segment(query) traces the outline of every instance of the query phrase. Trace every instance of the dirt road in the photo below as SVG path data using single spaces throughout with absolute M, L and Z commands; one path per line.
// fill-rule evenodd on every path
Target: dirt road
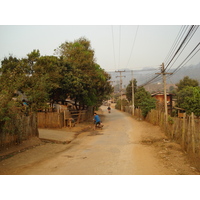
M 195 168 L 190 165 L 186 157 L 186 155 L 181 149 L 179 145 L 168 140 L 161 131 L 159 127 L 151 125 L 149 123 L 132 118 L 129 114 L 112 109 L 112 113 L 107 113 L 106 107 L 102 107 L 102 114 L 99 115 L 103 119 L 104 129 L 94 131 L 91 129 L 81 133 L 78 137 L 69 144 L 54 144 L 48 143 L 18 154 L 10 158 L 4 160 L 0 162 L 0 170 L 1 174 L 31 174 L 68 175 L 148 175 L 199 174 Z

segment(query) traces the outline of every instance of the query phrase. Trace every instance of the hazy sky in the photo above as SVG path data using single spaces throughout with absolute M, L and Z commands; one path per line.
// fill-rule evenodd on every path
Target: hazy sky
M 182 26 L 168 25 L 138 25 L 117 25 L 113 26 L 109 25 L 53 25 L 55 26 L 43 25 L 38 26 L 32 25 L 7 25 L 9 26 L 0 25 L 0 60 L 12 54 L 18 58 L 24 57 L 34 49 L 39 49 L 42 56 L 43 55 L 53 55 L 55 49 L 62 43 L 66 41 L 73 41 L 81 37 L 85 37 L 91 41 L 91 45 L 95 52 L 96 62 L 104 69 L 108 71 L 113 70 L 117 70 L 122 68 L 137 69 L 141 69 L 145 67 L 158 66 L 165 60 L 170 49 L 181 27 Z M 200 31 L 199 28 L 183 53 L 183 58 L 191 51 L 200 40 Z M 188 64 L 196 64 L 200 62 L 199 52 Z

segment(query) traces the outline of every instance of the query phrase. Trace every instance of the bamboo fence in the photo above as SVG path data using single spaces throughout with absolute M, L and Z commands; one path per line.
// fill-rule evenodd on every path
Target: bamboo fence
M 13 117 L 11 119 L 7 120 L 5 124 L 1 127 L 0 134 L 0 149 L 3 149 L 10 146 L 21 143 L 23 141 L 28 139 L 32 137 L 38 137 L 39 133 L 38 134 L 37 121 L 36 114 L 32 113 L 29 114 L 29 116 L 23 115 L 25 114 L 21 114 L 17 113 L 19 114 L 13 115 Z
M 178 117 L 174 117 L 168 116 L 167 122 L 165 122 L 165 120 L 164 113 L 157 110 L 151 110 L 151 111 L 146 118 L 146 122 L 147 121 L 155 125 L 159 125 L 165 133 L 170 139 L 175 141 L 180 144 L 184 150 L 190 154 L 200 154 L 200 119 L 196 118 L 193 113 L 190 115 L 186 115 L 185 112 L 182 118 Z

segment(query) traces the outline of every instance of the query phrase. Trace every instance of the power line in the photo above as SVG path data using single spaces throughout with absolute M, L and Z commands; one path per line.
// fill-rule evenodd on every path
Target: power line
M 127 63 L 126 68 L 127 68 L 130 61 L 130 60 L 132 53 L 135 43 L 137 35 L 138 30 L 139 28 L 139 24 L 137 27 L 135 36 L 133 41 L 133 45 L 132 46 L 130 55 Z
M 184 65 L 188 62 L 189 62 L 189 60 L 190 60 L 197 54 L 200 49 L 200 47 L 193 55 L 191 54 L 194 52 L 200 44 L 200 41 L 190 53 L 189 55 L 188 53 L 188 55 L 179 66 L 175 69 L 173 73 L 177 72 L 182 66 L 183 68 L 183 64 Z M 187 60 L 189 57 L 191 58 L 188 60 Z M 191 57 L 190 57 L 191 55 L 193 56 Z
M 118 70 L 120 67 L 120 52 L 121 38 L 121 26 L 120 24 L 119 31 L 119 52 L 118 65 Z
M 115 78 L 120 77 L 120 89 L 121 103 L 121 111 L 122 109 L 122 77 L 126 77 L 124 76 L 122 76 L 121 73 L 126 71 L 116 71 L 114 72 L 119 72 L 120 74 L 120 76 L 115 76 L 117 77 Z
M 173 55 L 175 50 L 177 46 L 179 41 L 180 41 L 181 37 L 183 37 L 184 34 L 188 26 L 182 26 L 173 44 L 164 62 L 164 63 L 168 63 L 168 61 L 169 61 L 171 56 Z
M 196 26 L 192 25 L 187 32 L 185 31 L 189 28 L 185 29 L 184 27 L 180 30 L 176 40 L 175 41 L 173 46 L 170 51 L 170 52 L 167 57 L 169 61 L 168 62 L 165 68 L 164 67 L 164 72 L 166 72 L 166 70 L 174 59 L 176 58 L 176 59 L 173 63 L 173 65 L 183 51 L 193 36 L 194 34 L 197 30 L 199 26 Z M 199 42 L 196 46 L 190 53 L 183 61 L 174 71 L 173 73 L 177 71 L 181 66 L 184 62 L 189 61 L 200 49 L 198 49 L 195 53 L 194 52 L 197 48 L 199 46 Z M 142 85 L 140 86 L 144 86 L 150 83 L 155 82 L 161 79 L 160 75 L 159 74 L 155 76 Z M 183 30 L 185 35 L 186 32 L 186 34 L 185 36 L 177 48 L 177 43 L 181 38 L 179 37 L 183 37 Z M 169 60 L 169 55 L 174 55 L 170 57 L 172 58 L 170 59 Z M 174 49 L 174 54 L 172 54 L 172 52 Z M 192 57 L 190 57 L 192 55 L 193 52 L 194 54 Z M 189 57 L 191 58 L 188 60 L 187 60 Z M 169 71 L 169 70 L 171 67 L 167 70 Z M 176 56 L 178 55 L 178 57 L 177 57 Z M 176 47 L 176 51 L 175 49 Z
M 192 31 L 190 35 L 187 39 L 187 43 L 183 46 L 181 51 L 177 57 L 174 61 L 171 66 L 168 70 L 170 70 L 170 69 L 174 64 L 181 54 L 185 48 L 186 47 L 193 36 L 194 34 L 197 30 L 199 26 L 195 26 L 193 30 L 193 33 Z
M 188 31 L 186 35 L 182 41 L 178 48 L 174 54 L 171 59 L 166 65 L 165 70 L 166 70 L 174 59 L 178 53 L 182 48 L 184 46 L 184 48 L 183 49 L 185 48 L 188 43 L 188 41 L 185 46 L 184 45 L 185 43 L 188 39 L 189 37 L 189 41 L 193 35 L 192 33 L 195 33 L 198 27 L 196 29 L 196 26 L 192 25 Z M 179 57 L 182 52 L 182 50 L 178 57 Z M 195 31 L 195 32 L 192 31 L 196 30 Z
M 112 35 L 113 49 L 114 60 L 115 70 L 116 68 L 116 64 L 115 51 L 114 43 L 114 39 L 113 26 L 111 26 L 112 30 Z

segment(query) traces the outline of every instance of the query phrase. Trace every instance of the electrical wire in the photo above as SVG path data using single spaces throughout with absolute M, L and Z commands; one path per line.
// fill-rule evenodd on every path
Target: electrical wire
M 192 37 L 193 37 L 199 26 L 192 25 L 190 26 L 182 26 L 165 60 L 165 64 L 166 63 L 164 71 L 166 71 L 166 69 L 170 70 L 173 65 L 177 60 L 190 41 Z M 140 86 L 144 86 L 151 83 L 159 81 L 162 79 L 161 73 L 159 74 L 154 74 L 156 73 L 152 74 L 147 74 L 145 78 L 146 82 L 140 85 Z M 177 72 L 181 68 L 183 64 L 185 64 L 200 51 L 200 49 L 197 50 L 197 48 L 200 44 L 198 43 L 197 45 L 183 61 L 174 71 L 173 73 Z M 130 61 L 134 47 L 138 30 L 139 27 L 137 27 L 136 33 L 133 42 L 130 54 L 126 67 L 127 67 Z M 119 57 L 118 66 L 120 66 L 120 62 L 121 34 L 121 27 L 120 25 L 119 32 Z M 113 30 L 112 28 L 113 44 L 113 53 L 114 51 L 114 37 Z
M 173 65 L 185 48 L 197 30 L 199 26 L 196 26 L 192 25 L 187 32 L 185 31 L 189 28 L 182 27 L 182 28 L 179 32 L 178 36 L 177 36 L 173 45 L 166 59 L 168 59 L 169 60 L 167 64 L 165 67 L 164 71 L 168 68 L 172 61 L 175 59 L 175 60 L 173 63 Z M 196 46 L 190 53 L 183 61 L 174 71 L 173 73 L 175 73 L 182 65 L 187 63 L 200 49 L 198 49 L 194 55 L 188 60 L 187 59 L 189 58 L 199 45 L 199 42 Z M 158 74 L 140 86 L 144 86 L 151 83 L 158 81 L 162 79 L 161 74 Z M 182 40 L 177 48 L 178 43 L 181 39 L 182 37 L 183 39 Z M 170 59 L 169 59 L 169 55 L 174 55 L 170 57 L 172 58 Z M 185 36 L 184 39 L 183 37 L 184 34 L 187 34 Z M 167 70 L 169 71 L 169 70 L 171 67 Z M 174 52 L 174 54 L 171 53 Z M 186 63 L 184 63 L 185 61 Z M 176 59 L 175 58 L 176 56 Z
M 114 61 L 115 69 L 116 71 L 116 63 L 115 50 L 114 43 L 114 39 L 113 26 L 111 26 L 112 30 L 111 29 L 112 33 L 112 36 L 113 48 Z
M 197 30 L 199 26 L 195 26 L 193 30 L 193 33 L 192 31 L 190 35 L 187 39 L 187 41 L 185 45 L 181 47 L 183 48 L 182 49 L 179 54 L 180 55 L 177 55 L 176 59 L 174 61 L 171 65 L 171 67 L 170 66 L 168 70 L 172 69 L 171 68 L 174 64 L 181 54 L 185 48 L 188 44 L 191 39 Z
M 120 67 L 120 54 L 121 40 L 121 24 L 119 27 L 119 56 L 118 60 L 119 58 L 118 63 L 118 70 Z
M 173 74 L 176 72 L 187 63 L 197 54 L 200 49 L 200 47 L 192 56 L 192 54 L 197 48 L 200 44 L 200 41 L 190 53 L 189 55 L 188 53 L 188 55 L 183 61 L 173 72 Z
M 170 57 L 174 54 L 176 47 L 177 49 L 178 43 L 181 39 L 186 31 L 186 28 L 187 30 L 188 26 L 182 26 L 180 29 L 180 30 L 171 48 L 165 60 L 164 59 L 164 63 L 168 63 L 170 59 Z
M 182 48 L 185 43 L 188 39 L 190 36 L 190 40 L 193 35 L 191 37 L 191 35 L 193 32 L 196 26 L 192 25 L 188 31 L 186 35 L 182 41 L 178 48 L 170 60 L 165 66 L 165 70 L 166 70 L 174 59 L 178 53 Z M 178 57 L 179 57 L 181 53 L 180 53 Z M 185 47 L 187 45 L 186 43 Z
M 156 82 L 160 80 L 161 80 L 161 74 L 157 74 L 155 73 L 151 75 L 154 76 L 149 79 L 148 78 L 147 76 L 146 80 L 148 80 L 144 83 L 138 86 L 140 86 L 141 87 L 151 83 Z
M 130 55 L 127 63 L 126 68 L 127 68 L 130 61 L 131 56 L 132 54 L 135 43 L 137 35 L 138 30 L 139 28 L 139 24 L 137 27 L 135 36 L 133 42 Z

